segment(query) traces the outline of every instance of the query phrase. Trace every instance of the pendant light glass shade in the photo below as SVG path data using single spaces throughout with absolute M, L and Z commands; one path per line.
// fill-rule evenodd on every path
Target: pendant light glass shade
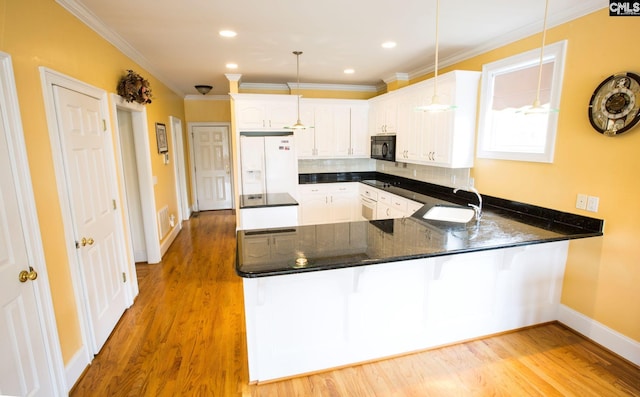
M 286 128 L 298 130 L 306 129 L 306 126 L 301 122 L 300 117 L 300 94 L 299 92 L 300 88 L 299 65 L 299 57 L 302 53 L 302 51 L 293 51 L 293 54 L 296 55 L 297 73 L 297 121 L 291 126 Z
M 456 107 L 449 104 L 441 103 L 437 90 L 438 86 L 437 82 L 438 76 L 438 69 L 439 47 L 439 16 L 440 0 L 436 0 L 436 11 L 435 34 L 435 56 L 434 79 L 434 90 L 431 102 L 429 105 L 420 106 L 416 109 L 429 112 L 438 112 L 451 110 Z
M 538 76 L 536 95 L 532 105 L 529 107 L 524 109 L 524 114 L 527 115 L 546 114 L 552 111 L 556 112 L 559 110 L 557 109 L 552 110 L 548 107 L 542 106 L 540 102 L 540 96 L 542 77 L 543 61 L 544 55 L 544 51 L 546 36 L 547 24 L 548 12 L 549 0 L 546 0 L 545 6 L 542 35 L 542 41 L 541 45 L 540 54 Z

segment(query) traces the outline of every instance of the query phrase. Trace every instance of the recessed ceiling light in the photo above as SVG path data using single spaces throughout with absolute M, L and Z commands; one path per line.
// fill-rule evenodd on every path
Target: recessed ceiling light
M 355 72 L 355 70 L 350 68 L 346 69 L 344 71 L 345 74 L 354 74 Z
M 226 66 L 228 69 L 237 69 L 238 67 L 239 66 L 235 63 L 227 63 Z
M 396 47 L 396 42 L 392 41 L 385 41 L 387 42 L 383 42 L 382 45 L 383 48 L 387 48 L 387 49 Z
M 219 32 L 220 36 L 232 38 L 230 37 L 234 37 L 238 34 L 234 31 L 228 30 L 223 30 Z

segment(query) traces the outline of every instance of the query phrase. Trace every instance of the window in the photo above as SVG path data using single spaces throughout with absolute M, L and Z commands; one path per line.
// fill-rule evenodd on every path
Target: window
M 533 104 L 536 97 L 540 60 L 540 50 L 536 49 L 491 63 L 483 65 L 479 126 L 478 158 L 487 158 L 552 163 L 553 159 L 558 115 L 566 49 L 566 40 L 545 46 L 543 56 L 542 76 L 540 87 L 540 104 L 549 112 L 530 114 L 525 111 Z

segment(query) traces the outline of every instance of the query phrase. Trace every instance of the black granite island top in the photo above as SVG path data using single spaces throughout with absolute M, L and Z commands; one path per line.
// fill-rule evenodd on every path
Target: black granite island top
M 317 174 L 300 174 L 300 183 L 324 183 L 358 181 L 425 204 L 409 218 L 339 223 L 256 230 L 239 230 L 237 234 L 237 250 L 236 271 L 239 276 L 247 278 L 270 276 L 335 269 L 424 258 L 582 238 L 603 236 L 604 220 L 587 217 L 509 200 L 483 195 L 483 214 L 480 220 L 463 224 L 426 220 L 422 216 L 434 205 L 465 205 L 476 202 L 475 194 L 463 191 L 454 194 L 452 188 L 374 172 L 361 173 Z
M 268 193 L 264 194 L 260 194 L 240 195 L 240 209 L 269 207 L 286 206 L 297 206 L 298 202 L 288 193 Z
M 503 214 L 486 210 L 480 220 L 462 224 L 425 220 L 421 217 L 431 205 L 427 205 L 409 218 L 299 226 L 290 228 L 238 231 L 236 274 L 246 278 L 270 276 L 335 269 L 432 257 L 573 239 L 601 236 L 602 231 L 590 231 L 575 227 L 550 223 L 543 225 L 531 225 Z

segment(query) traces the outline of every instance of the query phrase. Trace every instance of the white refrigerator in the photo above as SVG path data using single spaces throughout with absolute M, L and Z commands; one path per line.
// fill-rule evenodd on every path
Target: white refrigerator
M 240 139 L 241 174 L 242 190 L 241 194 L 246 195 L 272 193 L 289 193 L 293 198 L 297 197 L 298 174 L 298 166 L 293 133 L 284 135 L 274 135 L 262 136 L 241 134 Z

